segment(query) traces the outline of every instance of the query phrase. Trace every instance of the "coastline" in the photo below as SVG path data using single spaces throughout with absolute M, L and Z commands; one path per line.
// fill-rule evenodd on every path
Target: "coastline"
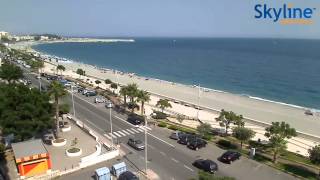
M 311 127 L 319 127 L 320 122 L 316 120 L 317 116 L 306 116 L 304 113 L 308 108 L 296 105 L 283 103 L 248 95 L 234 94 L 227 92 L 212 89 L 204 88 L 202 89 L 200 101 L 200 106 L 210 110 L 218 112 L 222 109 L 230 110 L 243 115 L 248 119 L 256 120 L 267 125 L 274 121 L 285 121 L 289 123 L 299 131 L 318 136 L 320 136 L 320 132 L 317 131 L 317 128 L 310 128 L 309 125 L 316 123 Z M 147 90 L 151 93 L 159 96 L 177 100 L 189 104 L 197 104 L 198 90 L 196 86 L 182 84 L 146 77 L 138 76 L 133 73 L 125 73 L 115 70 L 102 68 L 92 65 L 85 64 L 73 61 L 70 63 L 66 63 L 62 62 L 68 70 L 75 72 L 77 68 L 81 68 L 85 70 L 89 76 L 94 77 L 97 79 L 103 80 L 108 78 L 115 82 L 122 84 L 137 83 L 141 89 Z M 36 44 L 29 43 L 27 49 L 32 49 L 33 52 L 37 52 L 31 48 Z

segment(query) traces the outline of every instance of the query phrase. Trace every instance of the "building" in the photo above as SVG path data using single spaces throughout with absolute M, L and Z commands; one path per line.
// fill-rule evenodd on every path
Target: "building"
M 9 33 L 8 32 L 0 31 L 0 38 L 4 37 L 8 38 L 9 37 Z
M 17 166 L 18 172 L 21 178 L 33 176 L 51 172 L 51 162 L 49 154 L 45 147 L 40 139 L 35 139 L 37 140 L 33 140 L 16 143 L 12 143 L 12 148 L 14 153 L 16 166 Z

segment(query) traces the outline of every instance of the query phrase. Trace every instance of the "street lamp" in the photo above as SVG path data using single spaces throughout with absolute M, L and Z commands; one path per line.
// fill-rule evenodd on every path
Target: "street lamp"
M 71 88 L 72 94 L 71 92 L 72 98 L 73 112 L 73 116 L 76 117 L 75 109 L 74 98 L 74 88 L 73 90 L 74 86 L 74 83 L 73 85 L 72 83 Z
M 145 121 L 145 173 L 147 176 L 147 156 L 148 158 L 147 153 L 148 150 L 147 145 L 147 117 L 145 116 L 144 115 L 145 119 L 144 117 Z
M 198 91 L 198 101 L 197 114 L 197 118 L 199 121 L 199 117 L 200 103 L 200 83 L 198 87 L 199 88 Z
M 114 145 L 113 140 L 113 131 L 112 122 L 112 118 L 111 113 L 112 113 L 111 109 L 113 108 L 109 107 L 109 111 L 110 125 L 111 137 L 112 149 Z

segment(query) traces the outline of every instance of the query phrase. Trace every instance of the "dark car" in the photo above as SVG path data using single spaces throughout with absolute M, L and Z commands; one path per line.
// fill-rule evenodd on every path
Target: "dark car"
M 191 141 L 192 141 L 197 138 L 197 136 L 189 134 L 183 134 L 185 135 L 181 135 L 181 136 L 177 142 L 180 144 L 187 145 L 189 145 Z
M 199 138 L 195 138 L 197 139 L 192 140 L 187 147 L 194 150 L 199 150 L 201 148 L 206 147 L 207 143 L 205 140 Z
M 87 97 L 92 96 L 96 96 L 97 94 L 97 92 L 95 91 L 90 91 L 86 93 L 86 95 Z
M 178 140 L 184 135 L 186 134 L 184 133 L 179 131 L 175 131 L 177 132 L 174 132 L 169 136 L 171 139 Z
M 232 162 L 236 160 L 240 159 L 241 155 L 239 152 L 232 151 L 228 151 L 226 152 L 220 157 L 220 161 L 225 162 L 230 164 Z
M 128 146 L 129 145 L 134 148 L 138 150 L 144 150 L 145 148 L 144 143 L 140 140 L 136 140 L 132 138 L 129 138 L 128 142 Z
M 193 166 L 194 166 L 202 170 L 207 172 L 214 173 L 217 171 L 218 171 L 218 167 L 217 163 L 214 162 L 214 161 L 207 159 L 208 160 L 199 159 L 195 161 L 194 160 Z
M 143 117 L 136 115 L 129 115 L 128 119 L 128 123 L 129 122 L 134 125 L 139 125 L 143 123 L 144 122 Z
M 139 179 L 136 175 L 129 171 L 124 171 L 126 172 L 121 173 L 118 179 L 119 180 L 139 180 Z

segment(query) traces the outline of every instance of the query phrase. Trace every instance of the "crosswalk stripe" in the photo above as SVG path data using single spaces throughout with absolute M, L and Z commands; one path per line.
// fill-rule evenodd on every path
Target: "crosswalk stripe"
M 122 135 L 122 136 L 126 136 L 126 134 L 122 133 L 124 132 L 118 131 L 116 132 Z
M 128 135 L 130 135 L 130 133 L 125 130 L 122 130 L 122 132 Z
M 135 129 L 136 128 L 131 128 L 131 130 L 137 133 L 141 133 Z
M 141 128 L 136 129 L 141 132 L 142 132 L 146 131 L 140 127 Z
M 110 132 L 109 135 L 110 136 L 114 137 L 112 138 L 116 138 L 118 137 L 113 134 L 112 133 L 112 136 Z M 110 137 L 110 139 L 111 139 L 111 138 Z
M 103 135 L 109 139 L 111 139 L 111 137 L 106 134 Z
M 129 129 L 126 130 L 132 134 L 135 134 L 135 132 Z
M 114 132 L 112 133 L 119 137 L 121 137 L 121 135 L 116 132 Z

